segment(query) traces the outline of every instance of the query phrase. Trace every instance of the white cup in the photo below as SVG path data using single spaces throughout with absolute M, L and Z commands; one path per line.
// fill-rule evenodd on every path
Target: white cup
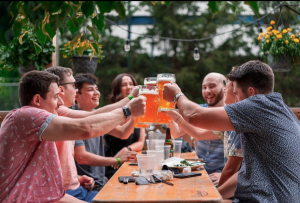
M 138 164 L 139 176 L 143 176 L 148 179 L 149 179 L 151 175 L 153 175 L 155 161 L 156 155 L 152 154 L 138 154 L 140 155 L 136 155 Z
M 181 155 L 181 150 L 182 140 L 173 140 L 173 156 L 176 157 L 180 157 Z
M 149 139 L 149 150 L 155 150 L 155 146 L 159 145 L 163 145 L 164 144 L 166 135 L 162 133 L 158 133 L 151 131 L 148 133 Z
M 149 139 L 146 139 L 147 149 L 148 151 L 149 149 Z
M 171 145 L 157 145 L 159 146 L 155 146 L 156 150 L 164 150 L 164 160 L 168 159 L 170 156 L 170 151 Z
M 155 158 L 154 171 L 157 171 L 162 169 L 162 164 L 164 157 L 164 150 L 147 150 L 147 154 L 152 155 L 152 154 L 156 156 Z

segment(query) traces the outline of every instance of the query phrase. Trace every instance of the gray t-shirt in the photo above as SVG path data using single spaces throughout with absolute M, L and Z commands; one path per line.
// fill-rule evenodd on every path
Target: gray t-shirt
M 236 133 L 241 133 L 242 148 L 244 156 L 244 161 L 238 175 L 238 184 L 235 193 L 235 197 L 243 202 L 270 202 L 274 203 L 293 202 L 300 202 L 300 125 L 299 121 L 291 110 L 284 102 L 280 93 L 271 93 L 267 95 L 260 94 L 248 98 L 232 105 L 228 105 L 224 107 L 230 119 L 234 126 Z
M 105 175 L 105 166 L 94 166 L 82 165 L 78 164 L 76 160 L 75 161 L 77 169 L 78 175 L 86 175 L 94 178 L 95 182 L 103 186 L 106 183 L 104 179 Z M 104 156 L 104 147 L 103 138 L 101 135 L 100 137 L 96 137 L 86 140 L 76 140 L 75 143 L 75 147 L 80 146 L 85 146 L 85 150 L 88 152 L 102 156 Z

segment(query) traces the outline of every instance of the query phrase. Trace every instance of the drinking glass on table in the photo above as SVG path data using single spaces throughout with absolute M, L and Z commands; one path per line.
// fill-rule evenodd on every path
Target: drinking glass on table
M 139 176 L 143 176 L 148 179 L 149 179 L 151 175 L 152 175 L 154 170 L 155 160 L 156 155 L 152 154 L 138 154 L 140 155 L 136 155 L 138 164 Z

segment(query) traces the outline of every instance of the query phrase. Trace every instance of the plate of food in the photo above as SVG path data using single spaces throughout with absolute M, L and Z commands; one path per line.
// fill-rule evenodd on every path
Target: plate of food
M 196 161 L 191 161 L 183 160 L 181 161 L 176 163 L 172 162 L 174 163 L 170 163 L 169 162 L 168 167 L 172 168 L 176 168 L 180 170 L 182 170 L 188 166 L 192 167 L 191 168 L 191 170 L 196 170 L 194 169 L 201 167 L 199 166 L 205 165 L 205 163 L 198 161 L 194 162 Z

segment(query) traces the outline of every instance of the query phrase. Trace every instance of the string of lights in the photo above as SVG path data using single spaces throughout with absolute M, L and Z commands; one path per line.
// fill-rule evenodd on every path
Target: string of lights
M 151 38 L 151 39 L 155 38 L 159 40 L 166 40 L 182 42 L 195 42 L 194 55 L 194 59 L 199 61 L 200 57 L 199 50 L 198 50 L 196 42 L 204 41 L 224 34 L 236 32 L 244 28 L 244 27 L 248 27 L 254 25 L 254 24 L 258 24 L 260 34 L 262 31 L 263 33 L 263 29 L 260 24 L 260 21 L 267 17 L 270 14 L 274 12 L 279 8 L 280 8 L 280 14 L 281 12 L 281 7 L 284 6 L 296 12 L 296 11 L 287 5 L 283 5 L 283 1 L 276 5 L 273 10 L 267 13 L 261 17 L 248 24 L 242 25 L 238 28 L 228 31 L 219 33 L 206 37 L 199 39 L 181 39 L 169 37 L 156 36 L 152 35 L 142 34 L 134 32 L 133 32 L 122 27 L 113 21 L 107 18 L 104 19 L 111 24 L 116 26 L 125 31 L 129 33 L 134 34 L 141 36 L 145 38 Z M 125 51 L 130 51 L 130 41 L 128 38 L 124 46 Z

